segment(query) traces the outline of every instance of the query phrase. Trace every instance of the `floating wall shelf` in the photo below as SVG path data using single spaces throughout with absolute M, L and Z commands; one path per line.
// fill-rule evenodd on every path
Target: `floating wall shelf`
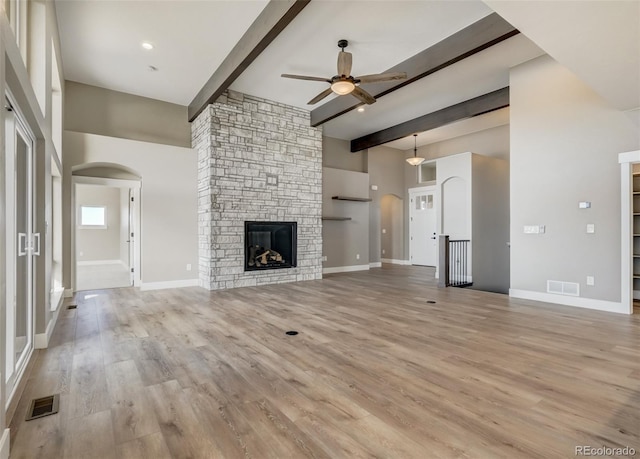
M 343 221 L 353 220 L 352 219 L 351 217 L 337 217 L 323 216 L 322 219 L 323 220 Z
M 350 201 L 363 202 L 369 202 L 373 200 L 370 198 L 363 198 L 355 197 L 343 196 L 337 195 L 339 196 L 332 196 L 333 201 L 334 200 Z

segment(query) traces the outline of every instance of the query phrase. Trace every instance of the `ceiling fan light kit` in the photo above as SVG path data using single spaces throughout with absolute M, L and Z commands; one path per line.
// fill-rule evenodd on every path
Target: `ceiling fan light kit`
M 330 88 L 326 89 L 308 102 L 308 105 L 313 105 L 326 97 L 332 93 L 339 95 L 346 95 L 351 94 L 365 104 L 372 104 L 376 101 L 374 97 L 358 85 L 362 83 L 374 83 L 393 80 L 406 79 L 407 75 L 403 72 L 397 72 L 381 74 L 374 74 L 355 77 L 351 75 L 352 61 L 352 54 L 343 50 L 348 46 L 348 41 L 344 39 L 338 40 L 338 46 L 341 50 L 338 55 L 337 64 L 337 75 L 330 78 L 287 74 L 281 74 L 282 77 L 287 78 L 314 81 L 326 82 L 330 84 Z
M 343 80 L 339 80 L 331 84 L 331 88 L 333 92 L 339 95 L 345 95 L 351 93 L 355 88 L 355 84 L 350 81 Z

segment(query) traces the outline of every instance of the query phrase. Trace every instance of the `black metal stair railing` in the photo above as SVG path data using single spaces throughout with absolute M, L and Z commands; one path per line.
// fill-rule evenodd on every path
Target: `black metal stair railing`
M 469 271 L 469 260 L 470 240 L 450 240 L 448 235 L 441 235 L 439 243 L 439 278 L 438 287 L 464 287 L 472 285 L 471 278 Z

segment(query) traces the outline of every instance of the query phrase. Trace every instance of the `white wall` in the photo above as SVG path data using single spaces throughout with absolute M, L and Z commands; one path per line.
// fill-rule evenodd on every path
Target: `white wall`
M 120 189 L 112 187 L 91 185 L 76 185 L 76 258 L 78 262 L 116 260 L 120 260 L 120 234 L 121 216 Z M 106 210 L 106 228 L 88 228 L 80 226 L 80 210 L 81 206 L 104 206 Z
M 141 278 L 143 284 L 197 279 L 198 252 L 197 181 L 197 161 L 195 151 L 189 148 L 177 147 L 69 131 L 65 131 L 63 140 L 65 145 L 65 183 L 70 183 L 72 167 L 90 163 L 115 163 L 136 171 L 141 175 L 141 243 Z M 67 226 L 71 220 L 70 211 L 70 190 L 65 188 L 65 214 L 62 218 Z M 65 278 L 70 279 L 69 262 L 72 250 L 66 250 Z M 66 247 L 70 247 L 70 227 L 65 232 L 67 239 Z M 191 265 L 193 271 L 187 271 L 187 264 Z
M 438 218 L 438 234 L 448 234 L 451 239 L 471 239 L 471 228 L 472 170 L 471 153 L 468 152 L 441 158 L 437 162 L 436 174 L 438 186 L 440 206 Z
M 579 282 L 581 297 L 619 303 L 621 289 L 620 228 L 620 173 L 617 157 L 618 153 L 638 149 L 640 136 L 637 129 L 625 114 L 610 107 L 604 100 L 566 69 L 545 55 L 512 69 L 510 78 L 511 118 L 510 186 L 511 194 L 511 288 L 527 292 L 546 292 L 546 280 Z M 523 225 L 546 225 L 546 234 L 523 234 Z M 579 201 L 592 201 L 592 209 L 579 210 Z M 586 234 L 586 223 L 595 223 L 595 234 Z M 586 276 L 595 276 L 595 286 L 586 286 Z

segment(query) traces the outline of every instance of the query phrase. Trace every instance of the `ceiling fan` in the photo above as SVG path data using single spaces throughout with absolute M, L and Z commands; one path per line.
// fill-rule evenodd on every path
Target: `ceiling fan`
M 406 72 L 398 72 L 366 75 L 355 77 L 351 75 L 352 61 L 352 54 L 343 50 L 348 46 L 348 40 L 342 39 L 338 41 L 338 46 L 341 50 L 338 55 L 337 66 L 337 75 L 330 78 L 308 76 L 287 74 L 281 74 L 282 77 L 295 79 L 326 82 L 332 86 L 319 94 L 308 102 L 308 105 L 313 105 L 325 98 L 333 92 L 339 95 L 344 95 L 351 94 L 361 101 L 367 104 L 372 104 L 376 102 L 375 98 L 370 94 L 358 86 L 361 83 L 374 83 L 393 80 L 398 80 L 407 78 Z

